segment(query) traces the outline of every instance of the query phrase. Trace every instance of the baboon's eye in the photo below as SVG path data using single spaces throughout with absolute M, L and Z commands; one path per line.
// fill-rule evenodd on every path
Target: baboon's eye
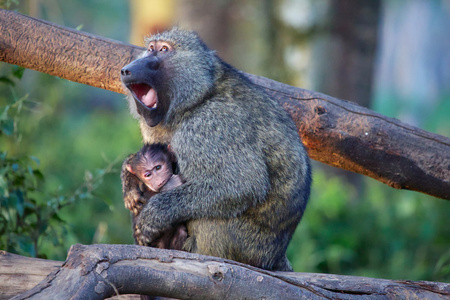
M 166 52 L 169 51 L 169 47 L 165 45 L 161 47 L 160 51 Z
M 157 170 L 159 170 L 163 167 L 161 165 L 157 165 L 155 168 Z
M 155 50 L 154 45 L 150 45 L 148 48 L 148 51 L 153 52 Z

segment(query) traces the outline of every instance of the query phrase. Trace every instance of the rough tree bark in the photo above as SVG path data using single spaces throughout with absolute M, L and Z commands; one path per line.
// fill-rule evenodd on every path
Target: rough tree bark
M 297 125 L 301 136 L 312 158 L 330 165 L 369 176 L 394 188 L 414 190 L 444 199 L 450 200 L 450 139 L 403 123 L 398 120 L 384 116 L 350 102 L 341 100 L 322 94 L 290 86 L 261 77 L 245 74 L 254 82 L 262 87 L 290 113 Z M 124 93 L 119 77 L 119 69 L 135 58 L 144 49 L 64 27 L 6 10 L 0 10 L 0 60 L 74 81 L 117 92 Z
M 14 296 L 24 292 L 34 287 L 48 275 L 52 272 L 57 270 L 62 266 L 63 262 L 35 258 L 31 258 L 8 253 L 0 250 L 0 300 L 9 299 Z
M 46 271 L 54 271 L 32 289 L 12 298 L 17 299 L 101 299 L 120 294 L 140 293 L 185 299 L 358 299 L 396 299 L 400 298 L 421 299 L 448 299 L 450 295 L 450 284 L 445 283 L 398 281 L 351 276 L 326 275 L 322 274 L 267 271 L 233 261 L 172 250 L 164 250 L 146 247 L 129 245 L 74 245 L 69 251 L 67 260 L 63 263 L 49 261 Z M 25 273 L 20 268 L 27 264 L 26 271 L 31 272 L 29 266 L 43 266 L 41 260 L 22 257 L 4 252 L 0 252 L 0 269 L 4 269 L 5 265 L 17 267 L 5 277 L 0 274 L 0 291 L 4 291 L 1 282 L 12 282 L 17 279 L 16 272 Z M 0 292 L 0 300 L 7 297 L 4 292 Z

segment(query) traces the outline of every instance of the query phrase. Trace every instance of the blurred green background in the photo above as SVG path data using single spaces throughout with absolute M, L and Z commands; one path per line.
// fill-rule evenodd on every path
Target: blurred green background
M 332 0 L 196 1 L 83 1 L 0 1 L 3 7 L 69 27 L 125 42 L 140 44 L 145 33 L 166 28 L 177 23 L 187 28 L 197 30 L 211 48 L 217 49 L 220 56 L 242 70 L 297 86 L 353 101 L 386 115 L 441 135 L 450 136 L 450 43 L 447 36 L 450 25 L 450 6 L 448 1 L 366 1 Z M 137 121 L 130 116 L 124 96 L 0 62 L 0 249 L 24 255 L 64 260 L 68 249 L 73 243 L 133 243 L 129 214 L 123 205 L 119 172 L 123 158 L 142 147 Z M 328 273 L 412 280 L 450 281 L 450 202 L 413 192 L 395 190 L 371 179 L 314 162 L 312 195 L 306 213 L 288 249 L 288 255 L 296 271 Z

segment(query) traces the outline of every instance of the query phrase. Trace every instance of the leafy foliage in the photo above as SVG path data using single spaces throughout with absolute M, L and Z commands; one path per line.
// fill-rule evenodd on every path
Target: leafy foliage
M 42 191 L 44 176 L 38 168 L 39 160 L 32 156 L 24 156 L 10 157 L 4 149 L 0 153 L 0 248 L 11 252 L 38 257 L 48 257 L 45 253 L 40 251 L 41 245 L 48 244 L 58 247 L 64 244 L 64 238 L 68 233 L 66 223 L 61 219 L 60 214 L 61 209 L 83 199 L 89 199 L 93 198 L 92 192 L 101 184 L 105 174 L 112 172 L 112 168 L 117 162 L 112 163 L 104 169 L 96 171 L 95 175 L 86 171 L 84 183 L 70 196 L 53 195 Z M 1 102 L 6 101 L 6 105 L 0 107 L 0 137 L 7 138 L 12 142 L 19 143 L 22 138 L 17 128 L 21 119 L 20 114 L 27 103 L 28 95 L 19 99 L 12 94 L 11 98 L 3 98 Z M 18 67 L 12 67 L 10 74 L 0 77 L 0 81 L 12 88 L 17 80 L 22 78 L 25 69 Z
M 448 216 L 445 212 L 448 205 L 445 201 L 411 191 L 395 190 L 371 179 L 365 178 L 365 192 L 362 199 L 354 199 L 356 194 L 355 188 L 337 176 L 327 177 L 322 169 L 315 169 L 312 196 L 305 215 L 296 232 L 288 250 L 288 254 L 296 271 L 302 271 L 365 276 L 383 278 L 417 280 L 450 281 L 450 251 L 448 247 L 448 238 L 450 234 L 448 223 Z
M 5 152 L 0 152 L 0 233 L 1 237 L 0 242 L 0 247 L 12 252 L 23 253 L 29 253 L 34 256 L 37 256 L 37 246 L 39 237 L 47 230 L 50 220 L 57 220 L 56 214 L 48 209 L 45 211 L 45 206 L 37 201 L 31 194 L 37 190 L 38 183 L 42 181 L 43 177 L 40 171 L 34 168 L 28 158 L 17 159 L 13 158 L 9 159 Z

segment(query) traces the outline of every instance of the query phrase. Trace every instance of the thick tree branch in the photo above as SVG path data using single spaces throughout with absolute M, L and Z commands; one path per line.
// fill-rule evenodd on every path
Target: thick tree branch
M 5 252 L 0 250 L 0 300 L 7 299 L 32 288 L 44 279 L 50 273 L 57 270 L 62 266 L 63 262 L 53 261 L 49 260 L 25 257 Z
M 430 133 L 349 102 L 318 93 L 286 85 L 264 78 L 247 74 L 252 81 L 261 86 L 291 114 L 296 123 L 312 158 L 327 164 L 369 176 L 395 188 L 414 190 L 445 199 L 450 199 L 450 138 Z M 142 50 L 141 48 L 63 27 L 6 10 L 0 10 L 0 60 L 71 80 L 121 93 L 124 93 L 119 78 L 119 69 L 135 58 Z
M 368 299 L 380 298 L 395 299 L 407 295 L 411 298 L 424 299 L 447 299 L 450 295 L 450 284 L 425 282 L 396 281 L 361 277 L 289 272 L 271 272 L 236 262 L 213 257 L 204 256 L 178 251 L 130 245 L 74 245 L 69 252 L 68 258 L 64 264 L 49 261 L 46 271 L 55 270 L 34 288 L 17 296 L 12 299 L 101 299 L 119 294 L 138 293 L 186 299 L 348 299 L 358 299 L 361 295 Z M 0 251 L 0 270 L 3 270 L 5 265 L 23 265 L 22 260 L 26 260 L 29 267 L 20 271 L 27 275 L 36 266 L 42 267 L 42 260 L 26 258 Z M 7 289 L 1 288 L 0 299 L 6 299 L 5 295 L 12 287 L 8 285 Z M 17 286 L 15 292 L 22 287 Z M 0 278 L 4 276 L 1 271 Z

